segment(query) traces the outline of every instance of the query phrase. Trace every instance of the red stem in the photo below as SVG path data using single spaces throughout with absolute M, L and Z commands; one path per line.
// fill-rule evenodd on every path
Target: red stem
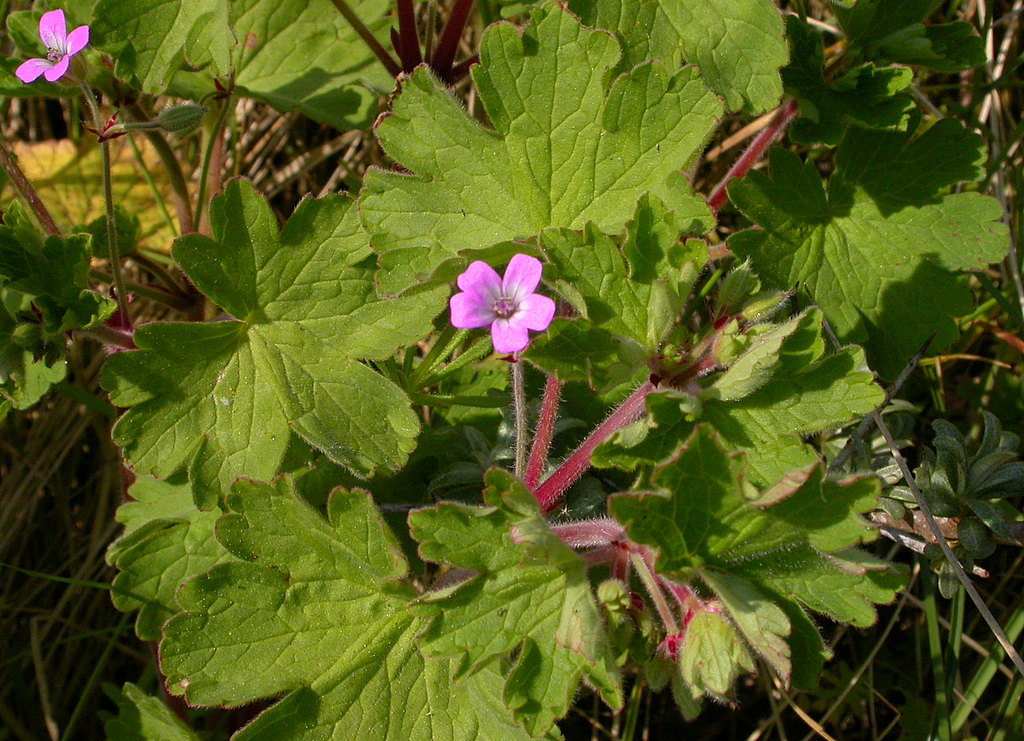
M 717 214 L 727 199 L 726 187 L 732 179 L 745 175 L 762 156 L 771 144 L 781 135 L 792 120 L 797 116 L 799 109 L 797 102 L 791 99 L 778 109 L 766 128 L 760 132 L 730 169 L 708 198 L 707 202 L 713 213 Z
M 373 35 L 344 0 L 330 0 L 387 70 L 393 77 L 397 77 L 403 70 Z
M 76 330 L 76 334 L 89 337 L 102 343 L 115 352 L 137 349 L 133 339 L 133 333 L 106 325 L 99 325 L 89 328 Z
M 639 418 L 644 413 L 646 396 L 656 388 L 655 384 L 648 380 L 641 385 L 628 397 L 622 403 L 533 493 L 542 512 L 547 513 L 553 510 L 564 493 L 590 466 L 592 452 L 613 434 Z
M 550 525 L 551 532 L 564 542 L 569 548 L 593 548 L 607 546 L 625 537 L 625 528 L 614 519 L 607 517 Z
M 0 146 L 0 166 L 20 192 L 35 215 L 46 234 L 50 236 L 61 236 L 59 230 L 38 194 L 17 163 L 14 157 L 4 146 Z
M 402 60 L 402 42 L 398 30 L 393 27 L 389 30 L 389 34 L 392 46 L 400 61 Z
M 397 4 L 399 31 L 399 49 L 397 49 L 402 65 L 403 71 L 410 73 L 423 61 L 420 48 L 413 4 L 412 0 L 397 0 Z
M 533 441 L 524 479 L 525 486 L 531 491 L 535 489 L 540 480 L 547 457 L 557 416 L 558 405 L 561 383 L 555 376 L 551 375 L 547 379 L 541 405 L 537 429 Z
M 450 75 L 458 45 L 467 22 L 469 14 L 473 4 L 473 0 L 455 0 L 452 9 L 430 61 L 430 65 L 434 72 L 443 80 L 450 83 Z
M 468 74 L 472 66 L 479 63 L 480 59 L 478 53 L 462 61 L 458 64 L 454 66 L 449 76 L 449 80 L 452 84 L 456 83 Z

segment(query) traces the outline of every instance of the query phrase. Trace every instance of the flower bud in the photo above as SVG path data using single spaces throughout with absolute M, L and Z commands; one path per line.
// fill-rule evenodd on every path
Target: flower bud
M 186 104 L 166 109 L 158 116 L 154 123 L 160 128 L 168 132 L 183 135 L 190 133 L 199 126 L 207 109 L 202 106 L 194 104 Z
M 761 283 L 753 271 L 749 258 L 728 273 L 723 279 L 719 287 L 715 303 L 716 310 L 724 310 L 731 314 L 736 313 L 739 308 L 750 297 L 760 291 Z

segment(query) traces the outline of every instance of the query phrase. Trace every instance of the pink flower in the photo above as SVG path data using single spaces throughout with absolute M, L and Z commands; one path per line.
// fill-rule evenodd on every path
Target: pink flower
M 542 263 L 529 255 L 518 254 L 508 263 L 503 279 L 493 268 L 481 261 L 475 261 L 456 280 L 461 291 L 450 298 L 451 322 L 458 329 L 468 329 L 490 326 L 495 351 L 502 354 L 519 352 L 529 344 L 528 330 L 543 331 L 548 327 L 555 313 L 555 302 L 548 297 L 534 293 L 542 275 Z
M 89 26 L 79 26 L 68 35 L 63 11 L 59 9 L 42 14 L 39 24 L 39 35 L 47 50 L 47 57 L 29 59 L 18 67 L 14 74 L 24 83 L 34 82 L 41 74 L 48 82 L 54 82 L 67 73 L 71 57 L 85 47 L 89 40 Z

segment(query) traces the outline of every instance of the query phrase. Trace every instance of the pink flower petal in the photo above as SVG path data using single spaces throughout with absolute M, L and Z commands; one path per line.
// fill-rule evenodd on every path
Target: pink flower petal
M 43 75 L 46 80 L 50 82 L 54 82 L 63 76 L 67 72 L 70 62 L 70 56 L 64 56 L 49 69 L 44 71 Z
M 19 66 L 15 72 L 15 76 L 24 83 L 28 84 L 33 82 L 41 76 L 46 71 L 53 67 L 53 63 L 46 59 L 34 58 L 26 61 Z
M 58 9 L 43 14 L 39 23 L 39 34 L 44 45 L 51 50 L 58 50 L 63 53 L 65 52 L 66 28 L 65 16 L 62 10 Z
M 533 257 L 523 254 L 517 254 L 511 260 L 506 268 L 502 285 L 504 295 L 516 301 L 532 293 L 540 282 L 543 267 L 540 261 Z
M 498 319 L 491 325 L 492 343 L 495 351 L 502 354 L 507 354 L 522 351 L 529 343 L 527 328 L 523 325 L 513 320 L 505 319 Z
M 542 331 L 547 329 L 555 315 L 556 305 L 551 298 L 537 294 L 530 294 L 520 301 L 513 321 L 535 331 Z
M 469 329 L 478 328 L 490 325 L 496 318 L 491 305 L 481 301 L 479 297 L 471 293 L 458 293 L 451 297 L 449 304 L 451 313 L 451 322 L 454 327 L 461 329 Z
M 66 53 L 68 56 L 73 55 L 80 51 L 88 45 L 90 34 L 90 28 L 86 25 L 82 25 L 72 31 L 67 37 L 67 44 Z
M 457 285 L 461 290 L 485 300 L 491 305 L 500 295 L 502 281 L 497 272 L 486 263 L 481 261 L 475 261 L 457 278 Z

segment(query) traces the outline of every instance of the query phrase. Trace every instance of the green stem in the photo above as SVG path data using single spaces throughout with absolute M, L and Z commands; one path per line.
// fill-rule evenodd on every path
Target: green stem
M 638 723 L 644 682 L 644 674 L 642 670 L 637 675 L 632 686 L 626 710 L 626 714 L 622 732 L 620 737 L 622 741 L 633 741 Z
M 162 195 L 159 190 L 151 172 L 146 164 L 138 147 L 133 137 L 128 136 L 127 139 L 141 173 L 154 198 L 155 202 L 172 234 L 177 237 L 177 229 L 171 216 L 168 211 Z
M 667 635 L 673 635 L 678 634 L 679 628 L 672 611 L 671 607 L 665 597 L 652 564 L 649 554 L 636 550 L 631 550 L 630 559 L 635 570 L 647 591 L 663 624 Z
M 130 329 L 131 321 L 127 307 L 127 299 L 118 248 L 118 241 L 112 189 L 112 173 L 109 142 L 100 140 L 103 186 L 109 257 L 114 280 L 116 299 L 123 324 Z M 104 124 L 100 114 L 99 105 L 88 83 L 82 83 L 80 87 L 83 92 L 83 97 L 90 111 L 96 132 L 102 131 Z
M 1005 653 L 995 645 L 963 690 L 963 701 L 951 712 L 952 733 L 956 736 L 974 711 L 984 692 L 989 689 L 992 680 L 999 669 Z M 1009 618 L 1003 626 L 1010 641 L 1016 643 L 1024 629 L 1024 603 L 1018 602 L 1017 607 L 1009 612 Z M 1016 677 L 1017 682 L 1022 678 Z
M 526 461 L 527 447 L 527 428 L 523 365 L 521 358 L 517 352 L 513 357 L 512 367 L 513 395 L 515 422 L 515 457 L 514 472 L 517 478 L 522 478 Z
M 180 296 L 155 286 L 149 286 L 130 281 L 124 281 L 125 288 L 136 294 L 140 295 L 181 312 L 187 312 L 191 307 L 191 302 Z M 98 282 L 107 283 L 113 282 L 111 276 L 97 269 L 90 269 L 89 278 Z
M 457 330 L 448 324 L 436 339 L 424 358 L 412 372 L 408 380 L 407 388 L 421 390 L 426 387 L 422 383 L 423 379 L 432 371 L 442 359 L 448 357 L 465 338 L 468 334 L 468 330 Z
M 946 690 L 947 686 L 943 657 L 939 623 L 936 581 L 937 577 L 929 574 L 925 581 L 925 617 L 929 651 L 935 686 L 934 698 L 935 706 L 935 715 L 933 719 L 933 731 L 938 739 L 948 739 L 950 703 Z
M 146 130 L 144 134 L 150 142 L 165 168 L 172 190 L 181 234 L 188 234 L 194 232 L 194 223 L 187 183 L 179 162 L 172 149 L 164 136 L 158 131 Z M 126 109 L 135 120 L 146 120 L 147 116 L 140 106 L 133 104 Z
M 85 687 L 81 689 L 78 701 L 69 719 L 60 740 L 67 741 L 73 737 L 78 722 L 89 703 L 103 673 L 106 669 L 113 649 L 118 639 L 128 625 L 134 614 L 130 612 L 124 614 L 98 660 L 93 671 L 87 681 Z
M 229 97 L 222 102 L 222 106 L 210 135 L 209 140 L 205 149 L 199 177 L 199 188 L 194 219 L 195 226 L 202 232 L 203 218 L 206 205 L 210 166 L 219 137 L 227 119 L 227 114 L 231 107 L 231 98 Z
M 419 389 L 429 388 L 438 384 L 471 363 L 482 358 L 491 352 L 490 338 L 480 337 L 456 358 L 450 362 L 440 371 L 417 381 Z M 468 330 L 460 330 L 459 335 L 455 338 L 461 342 L 464 332 L 468 334 Z

